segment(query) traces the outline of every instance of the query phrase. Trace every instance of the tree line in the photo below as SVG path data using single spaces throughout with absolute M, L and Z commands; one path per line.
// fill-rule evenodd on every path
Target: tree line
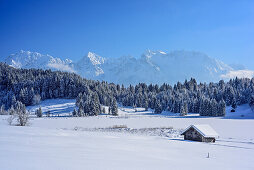
M 154 113 L 160 114 L 163 111 L 169 111 L 183 115 L 190 113 L 200 113 L 201 116 L 225 116 L 225 106 L 235 106 L 248 103 L 254 109 L 254 79 L 242 78 L 243 79 L 236 78 L 226 82 L 222 80 L 217 83 L 197 83 L 194 77 L 182 83 L 179 82 L 172 86 L 168 84 L 150 84 L 140 83 L 136 85 L 130 85 L 126 87 L 122 85 L 85 79 L 74 73 L 70 73 L 58 71 L 35 69 L 17 69 L 0 62 L 0 102 L 1 110 L 5 110 L 9 109 L 19 101 L 27 106 L 39 103 L 41 100 L 57 98 L 76 98 L 76 105 L 78 106 L 77 115 L 86 116 L 99 115 L 103 110 L 102 105 L 109 106 L 111 113 L 117 115 L 115 112 L 118 102 L 124 106 L 141 107 L 154 109 Z

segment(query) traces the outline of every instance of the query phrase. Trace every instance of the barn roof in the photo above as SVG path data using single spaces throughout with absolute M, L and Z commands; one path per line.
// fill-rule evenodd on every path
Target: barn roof
M 192 127 L 199 132 L 202 136 L 207 137 L 211 137 L 218 138 L 219 136 L 217 133 L 210 125 L 206 124 L 202 124 L 198 125 L 190 125 L 188 128 L 187 127 L 181 135 L 183 135 L 186 131 Z

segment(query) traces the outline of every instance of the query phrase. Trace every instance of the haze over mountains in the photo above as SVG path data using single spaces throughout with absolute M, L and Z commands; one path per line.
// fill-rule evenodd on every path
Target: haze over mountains
M 212 58 L 201 52 L 183 51 L 175 51 L 168 53 L 160 51 L 153 51 L 147 50 L 141 57 L 137 58 L 129 56 L 124 56 L 116 58 L 105 58 L 91 52 L 76 62 L 69 59 L 62 60 L 62 59 L 53 57 L 49 55 L 45 55 L 35 52 L 25 51 L 21 50 L 20 52 L 11 55 L 6 58 L 2 58 L 0 62 L 6 62 L 7 64 L 16 68 L 31 68 L 48 69 L 74 72 L 88 79 L 98 80 L 102 80 L 115 83 L 127 85 L 132 84 L 136 84 L 142 82 L 149 84 L 151 83 L 156 84 L 161 84 L 166 83 L 173 84 L 179 81 L 183 81 L 192 77 L 196 79 L 199 82 L 216 82 L 222 79 L 228 80 L 227 79 L 236 77 L 245 77 L 252 78 L 254 75 L 254 71 L 248 70 L 239 65 L 228 65 L 216 59 Z

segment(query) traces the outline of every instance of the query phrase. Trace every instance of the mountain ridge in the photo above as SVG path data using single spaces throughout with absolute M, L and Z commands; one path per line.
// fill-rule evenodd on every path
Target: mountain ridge
M 72 72 L 74 72 L 88 79 L 104 81 L 127 85 L 132 84 L 137 84 L 143 82 L 149 84 L 161 84 L 166 83 L 173 84 L 179 81 L 183 81 L 192 77 L 196 78 L 197 82 L 204 82 L 219 81 L 221 78 L 226 80 L 233 77 L 246 77 L 250 78 L 254 76 L 254 71 L 245 69 L 238 70 L 222 62 L 203 53 L 194 51 L 188 51 L 178 50 L 168 53 L 161 51 L 154 51 L 148 50 L 138 58 L 135 58 L 131 56 L 123 56 L 116 58 L 110 58 L 102 57 L 92 52 L 87 52 L 89 53 L 76 62 L 69 59 L 62 59 L 53 57 L 47 54 L 45 55 L 35 52 L 25 51 L 21 50 L 21 51 L 11 55 L 1 60 L 11 66 L 17 68 L 31 68 L 48 69 Z

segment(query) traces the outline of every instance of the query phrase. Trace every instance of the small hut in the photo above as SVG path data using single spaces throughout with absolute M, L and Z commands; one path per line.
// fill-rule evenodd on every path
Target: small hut
M 204 142 L 215 142 L 216 138 L 220 137 L 219 136 L 215 130 L 210 126 L 206 124 L 201 124 L 203 125 L 191 125 L 187 128 L 184 131 L 181 135 L 184 135 L 184 140 L 188 140 Z

